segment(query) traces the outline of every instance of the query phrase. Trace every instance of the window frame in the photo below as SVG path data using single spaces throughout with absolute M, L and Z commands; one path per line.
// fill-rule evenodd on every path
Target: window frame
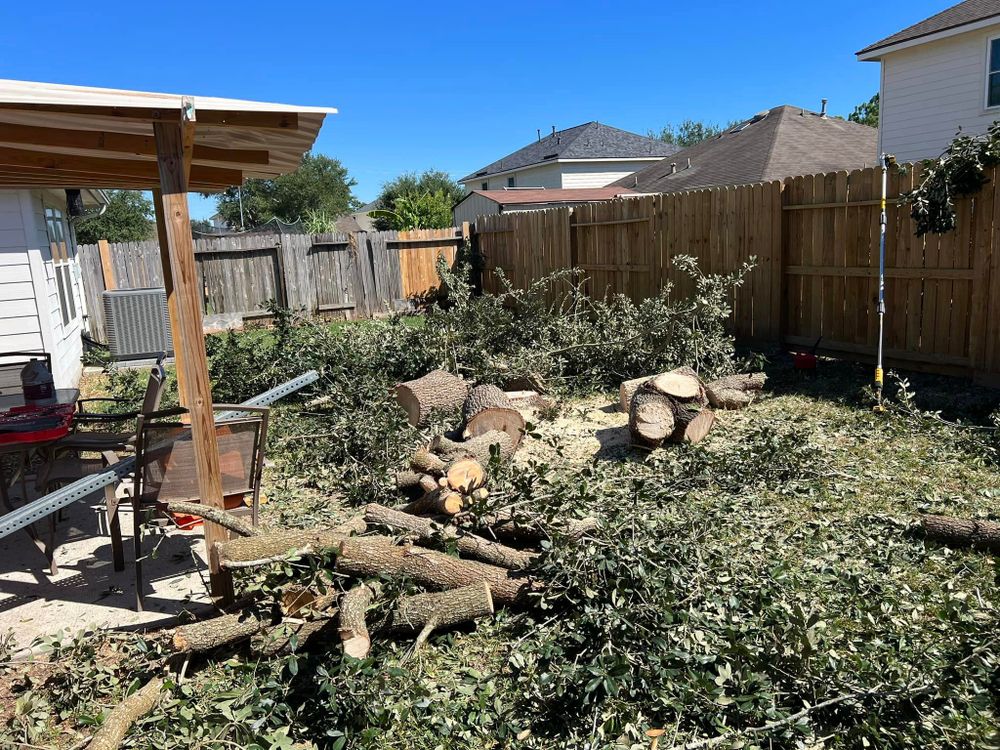
M 1000 34 L 995 34 L 988 37 L 986 41 L 985 60 L 984 91 L 984 110 L 996 110 L 1000 109 L 1000 99 L 994 104 L 990 104 L 990 84 L 992 75 L 1000 75 L 1000 60 L 998 60 L 998 68 L 995 72 L 991 70 L 992 64 L 991 56 L 994 41 L 1000 41 Z
M 516 187 L 516 175 L 511 175 L 507 177 L 507 187 L 510 188 Z
M 488 190 L 488 181 L 485 181 L 481 183 L 481 190 L 485 191 Z
M 75 260 L 75 250 L 70 239 L 70 230 L 63 210 L 43 202 L 43 217 L 46 233 L 49 243 L 57 294 L 59 300 L 62 325 L 68 327 L 78 320 L 80 315 L 75 294 L 74 272 Z

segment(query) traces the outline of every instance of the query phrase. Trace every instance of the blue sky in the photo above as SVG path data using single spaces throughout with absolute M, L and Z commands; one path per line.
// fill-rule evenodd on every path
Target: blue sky
M 327 118 L 315 150 L 340 159 L 357 181 L 356 197 L 370 201 L 385 181 L 402 172 L 438 168 L 459 177 L 531 141 L 537 132 L 594 120 L 642 133 L 688 117 L 724 123 L 782 103 L 817 109 L 825 96 L 833 113 L 844 114 L 878 90 L 878 64 L 855 62 L 854 51 L 952 4 L 949 0 L 840 0 L 836 2 L 745 0 L 741 2 L 518 2 L 263 2 L 221 3 L 174 0 L 169 3 L 11 0 L 0 5 L 0 77 L 339 107 L 340 113 Z M 203 219 L 213 212 L 213 201 L 192 198 L 192 216 Z

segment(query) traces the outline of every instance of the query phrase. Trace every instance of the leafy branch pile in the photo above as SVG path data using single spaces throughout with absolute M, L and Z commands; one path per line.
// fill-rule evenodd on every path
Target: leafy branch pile
M 911 215 L 915 223 L 916 234 L 920 237 L 929 232 L 939 234 L 951 231 L 956 228 L 955 199 L 978 192 L 988 180 L 987 171 L 1000 163 L 1000 122 L 994 122 L 984 135 L 976 136 L 961 135 L 955 138 L 946 151 L 936 161 L 927 161 L 921 185 L 901 197 L 911 205 Z
M 659 748 L 958 748 L 997 746 L 1000 595 L 994 558 L 980 551 L 952 549 L 927 542 L 910 520 L 920 512 L 992 521 L 1000 517 L 995 434 L 914 413 L 907 392 L 890 416 L 875 417 L 857 392 L 858 371 L 825 363 L 821 378 L 803 381 L 786 369 L 770 367 L 767 394 L 742 412 L 719 412 L 723 426 L 702 442 L 611 461 L 604 455 L 573 465 L 564 418 L 581 404 L 607 407 L 608 399 L 594 396 L 540 413 L 515 457 L 501 455 L 502 437 L 477 459 L 489 477 L 489 491 L 415 545 L 462 562 L 465 532 L 526 553 L 512 579 L 532 581 L 516 607 L 497 606 L 494 615 L 432 635 L 416 650 L 412 627 L 403 639 L 378 637 L 402 608 L 431 589 L 418 570 L 387 576 L 345 564 L 359 539 L 347 528 L 332 548 L 318 537 L 306 554 L 237 570 L 239 588 L 257 602 L 232 622 L 255 629 L 248 641 L 211 644 L 191 656 L 183 679 L 167 678 L 162 699 L 128 735 L 123 748 L 245 747 L 255 750 L 325 748 L 647 748 L 649 731 L 660 731 Z M 373 505 L 401 502 L 395 474 L 430 437 L 458 424 L 460 409 L 436 411 L 412 426 L 391 389 L 437 368 L 488 384 L 533 377 L 561 396 L 574 396 L 696 361 L 707 378 L 733 371 L 732 340 L 725 335 L 727 281 L 706 277 L 701 302 L 596 303 L 574 298 L 570 276 L 549 280 L 570 285 L 567 298 L 548 302 L 548 288 L 466 300 L 461 278 L 448 279 L 447 307 L 431 311 L 420 328 L 399 320 L 335 329 L 281 321 L 274 332 L 225 336 L 213 344 L 213 375 L 234 399 L 316 366 L 323 374 L 320 387 L 301 403 L 275 410 L 272 450 L 276 464 L 264 515 L 308 547 L 313 528 L 334 526 L 342 504 L 297 506 L 279 496 L 300 477 L 366 511 L 366 526 L 394 518 Z M 92 636 L 57 645 L 45 669 L 16 671 L 16 704 L 0 723 L 0 742 L 69 746 L 91 735 L 120 701 L 165 671 L 177 675 L 176 635 L 198 636 L 197 624 L 162 636 Z M 371 643 L 363 659 L 347 655 L 333 608 L 360 585 L 372 590 L 363 612 Z M 620 333 L 645 314 L 648 332 L 623 345 Z M 371 543 L 388 555 L 414 544 Z M 443 460 L 448 444 L 438 440 L 429 451 Z M 536 530 L 530 544 L 516 539 L 527 530 Z M 547 459 L 530 448 L 545 444 Z M 500 538 L 508 521 L 516 533 Z

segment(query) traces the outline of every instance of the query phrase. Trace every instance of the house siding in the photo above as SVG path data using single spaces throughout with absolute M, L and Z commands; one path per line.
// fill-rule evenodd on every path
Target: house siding
M 57 387 L 73 387 L 78 381 L 82 371 L 81 356 L 82 296 L 74 242 L 67 243 L 74 263 L 71 269 L 72 289 L 77 315 L 68 325 L 63 325 L 54 265 L 45 225 L 44 208 L 46 204 L 65 212 L 65 197 L 62 191 L 0 190 L 0 351 L 45 350 L 52 354 L 54 380 Z
M 473 193 L 458 204 L 453 210 L 453 215 L 455 226 L 460 226 L 464 222 L 475 222 L 478 216 L 498 214 L 500 209 L 499 204 L 492 200 L 481 195 Z
M 632 161 L 624 162 L 563 163 L 559 165 L 562 169 L 562 188 L 594 188 L 607 186 L 650 165 L 653 161 Z
M 939 157 L 961 129 L 964 134 L 977 135 L 985 132 L 994 121 L 1000 119 L 1000 107 L 986 108 L 985 97 L 988 39 L 1000 34 L 1000 22 L 985 28 L 889 53 L 882 57 L 882 79 L 880 101 L 880 151 L 893 154 L 901 163 Z

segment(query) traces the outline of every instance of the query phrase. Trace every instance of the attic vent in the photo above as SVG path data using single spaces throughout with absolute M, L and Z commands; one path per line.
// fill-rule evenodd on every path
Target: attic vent
M 116 360 L 142 359 L 157 356 L 162 353 L 173 354 L 173 347 L 165 291 L 162 287 L 161 288 L 103 291 L 103 301 L 108 333 L 108 342 L 112 358 Z
M 488 170 L 485 170 L 475 173 L 475 176 L 482 176 L 488 174 Z
M 752 118 L 732 129 L 729 133 L 736 133 L 740 132 L 749 126 L 762 120 L 768 117 L 769 111 L 765 110 L 757 113 Z
M 543 155 L 542 159 L 545 160 L 554 158 L 558 156 L 558 154 L 556 153 L 550 153 L 552 154 Z

